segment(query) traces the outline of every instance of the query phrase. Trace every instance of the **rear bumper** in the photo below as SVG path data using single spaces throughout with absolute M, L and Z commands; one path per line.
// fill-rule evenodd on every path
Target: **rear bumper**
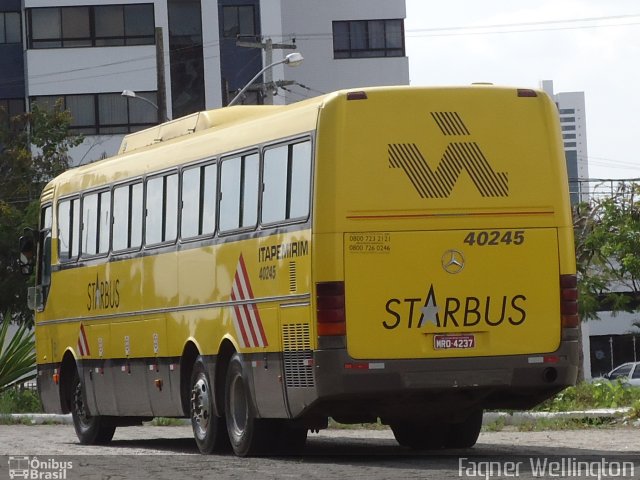
M 575 384 L 578 371 L 579 342 L 577 332 L 565 330 L 560 347 L 553 353 L 491 357 L 407 360 L 356 360 L 350 357 L 345 349 L 328 349 L 316 351 L 314 361 L 317 399 L 312 406 L 312 410 L 332 416 L 366 412 L 373 417 L 382 417 L 392 415 L 414 415 L 413 410 L 424 411 L 428 405 L 439 412 L 456 411 L 462 408 L 530 408 L 568 386 Z

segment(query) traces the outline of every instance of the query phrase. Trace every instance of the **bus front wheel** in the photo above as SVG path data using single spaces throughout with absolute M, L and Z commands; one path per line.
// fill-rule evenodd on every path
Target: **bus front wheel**
M 81 444 L 86 445 L 97 445 L 109 443 L 112 439 L 115 432 L 116 426 L 115 422 L 110 418 L 99 416 L 91 416 L 88 410 L 80 378 L 76 370 L 73 378 L 71 393 L 71 406 L 73 423 L 78 438 Z
M 243 363 L 239 354 L 235 353 L 232 357 L 228 367 L 225 394 L 225 409 L 228 433 L 230 442 L 235 454 L 241 457 L 267 454 L 271 452 L 270 447 L 278 433 L 277 429 L 278 425 L 277 420 L 256 418 L 248 382 L 248 377 L 244 372 Z

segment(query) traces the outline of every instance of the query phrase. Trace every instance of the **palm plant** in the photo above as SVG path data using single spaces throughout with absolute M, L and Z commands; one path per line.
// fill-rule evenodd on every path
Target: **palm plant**
M 13 337 L 9 338 L 8 332 L 11 321 L 10 313 L 6 313 L 0 325 L 0 393 L 18 382 L 24 382 L 35 378 L 35 345 L 33 332 L 24 324 L 20 326 Z

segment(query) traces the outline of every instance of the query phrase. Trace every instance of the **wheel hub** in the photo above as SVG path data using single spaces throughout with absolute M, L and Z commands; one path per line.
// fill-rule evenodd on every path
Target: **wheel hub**
M 194 385 L 192 390 L 191 401 L 192 422 L 194 426 L 195 431 L 199 438 L 204 438 L 209 427 L 210 420 L 211 416 L 209 390 L 207 386 L 207 382 L 202 378 L 198 378 Z

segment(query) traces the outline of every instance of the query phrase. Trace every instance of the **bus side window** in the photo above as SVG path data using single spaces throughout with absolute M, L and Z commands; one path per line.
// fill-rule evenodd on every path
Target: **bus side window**
M 200 221 L 201 173 L 201 167 L 195 167 L 183 171 L 182 176 L 182 198 L 181 227 L 181 234 L 182 238 L 190 238 L 200 235 Z
M 112 247 L 113 251 L 120 251 L 129 249 L 140 248 L 142 241 L 142 225 L 143 217 L 142 212 L 143 208 L 142 195 L 142 182 L 133 184 L 120 186 L 114 189 L 113 194 L 113 206 L 112 217 L 113 215 Z
M 111 191 L 99 193 L 98 220 L 98 253 L 106 253 L 109 251 L 110 241 L 111 211 Z
M 78 199 L 60 201 L 58 208 L 58 215 L 57 219 L 58 225 L 58 255 L 60 261 L 67 261 L 78 257 L 80 246 L 80 200 Z
M 287 218 L 286 211 L 287 210 L 288 158 L 289 147 L 286 145 L 266 150 L 264 154 L 263 177 L 264 185 L 262 207 L 262 223 L 272 223 L 285 220 Z
M 262 208 L 262 223 L 271 223 L 306 218 L 309 213 L 311 150 L 311 141 L 297 143 L 280 146 L 266 150 L 264 154 L 263 180 L 264 186 Z
M 217 164 L 212 164 L 204 166 L 198 166 L 184 170 L 182 176 L 182 193 L 181 234 L 182 238 L 191 238 L 199 236 L 212 234 L 215 230 L 217 189 L 216 176 Z
M 223 160 L 221 166 L 221 190 L 220 213 L 220 231 L 226 231 L 256 226 L 257 220 L 259 174 L 259 155 L 255 153 Z
M 306 218 L 309 214 L 311 179 L 311 141 L 306 141 L 292 145 L 290 169 L 291 187 L 288 208 L 289 218 Z
M 177 237 L 178 197 L 178 174 L 171 174 L 152 178 L 146 181 L 146 210 L 145 233 L 145 244 L 150 245 L 175 241 Z
M 97 251 L 98 205 L 98 194 L 84 195 L 82 205 L 83 211 L 82 234 L 82 255 L 95 255 Z
M 41 241 L 41 250 L 37 275 L 37 284 L 42 285 L 43 301 L 45 304 L 51 282 L 51 247 L 52 207 L 48 206 L 42 210 L 41 219 L 41 227 L 40 231 Z

